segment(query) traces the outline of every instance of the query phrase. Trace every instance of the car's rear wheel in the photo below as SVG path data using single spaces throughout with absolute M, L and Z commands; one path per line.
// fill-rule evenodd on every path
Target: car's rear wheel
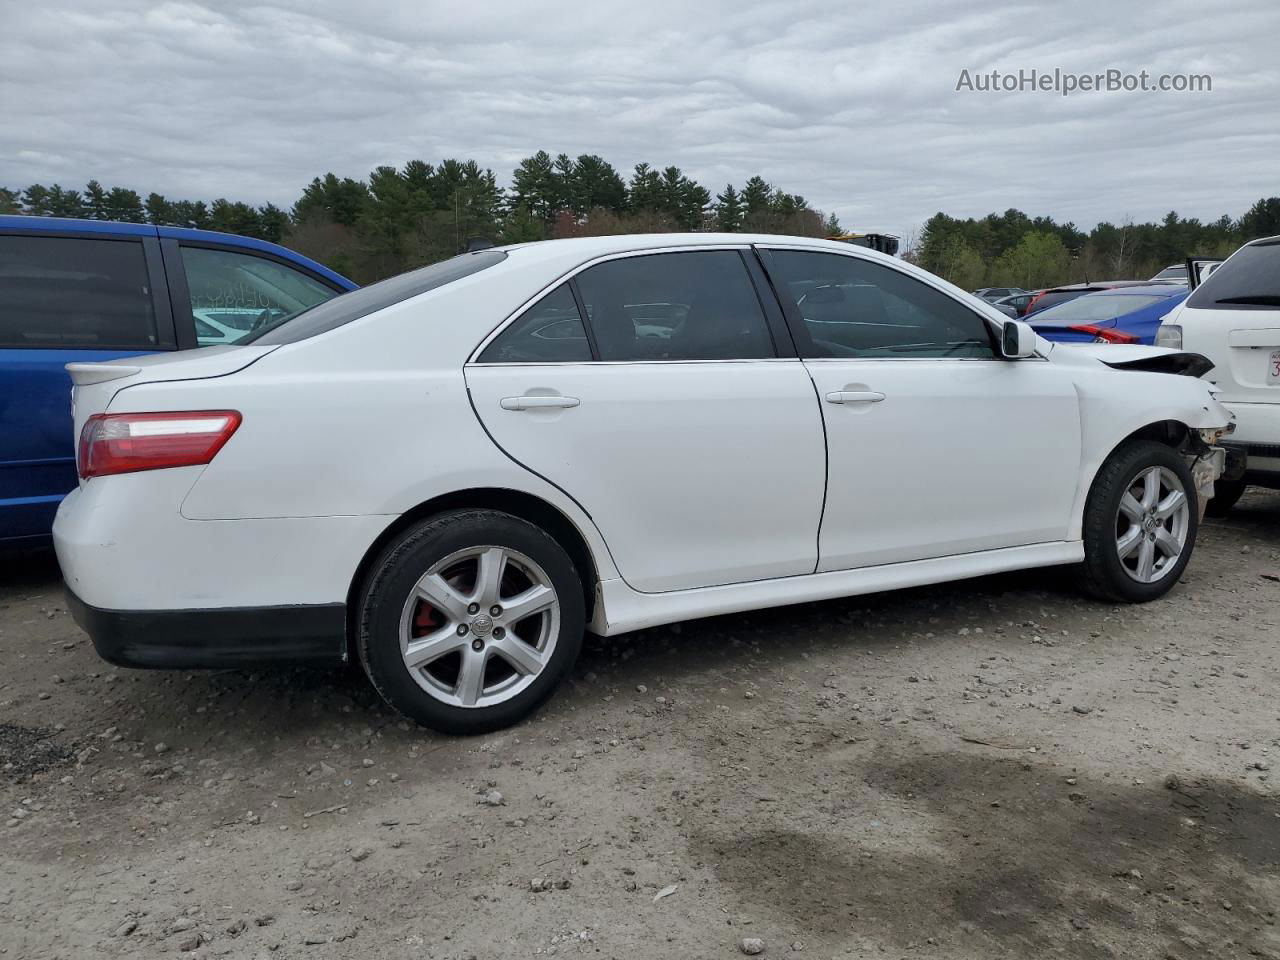
M 1164 596 L 1177 581 L 1191 557 L 1198 529 L 1198 512 L 1194 500 L 1196 493 L 1191 473 L 1181 456 L 1166 445 L 1149 441 L 1135 441 L 1122 446 L 1106 461 L 1095 479 L 1086 504 L 1084 518 L 1085 561 L 1082 566 L 1085 589 L 1103 599 L 1127 602 L 1146 602 Z
M 582 586 L 570 557 L 555 540 L 536 526 L 513 516 L 492 510 L 468 510 L 439 515 L 406 530 L 375 562 L 360 603 L 358 640 L 359 656 L 374 687 L 395 708 L 423 725 L 448 733 L 482 733 L 514 724 L 542 703 L 570 670 L 581 648 L 585 609 Z
M 1231 480 L 1224 480 L 1220 478 L 1215 482 L 1213 498 L 1209 500 L 1205 511 L 1207 515 L 1216 518 L 1226 518 L 1247 489 L 1247 484 L 1243 479 Z

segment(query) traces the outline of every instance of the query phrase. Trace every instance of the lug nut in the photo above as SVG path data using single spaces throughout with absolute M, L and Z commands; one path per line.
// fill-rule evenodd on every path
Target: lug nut
M 471 645 L 473 650 L 478 652 L 483 650 L 484 646 L 483 640 L 477 638 L 473 641 Z
M 480 608 L 478 603 L 471 603 L 468 607 L 468 612 L 473 615 L 477 613 Z
M 501 626 L 493 628 L 493 636 L 497 639 L 502 639 L 505 635 L 505 630 Z
M 490 614 L 495 617 L 500 616 L 502 612 L 501 606 L 494 604 L 490 609 Z
M 458 636 L 464 636 L 467 634 L 469 627 L 465 624 L 459 624 L 457 630 Z

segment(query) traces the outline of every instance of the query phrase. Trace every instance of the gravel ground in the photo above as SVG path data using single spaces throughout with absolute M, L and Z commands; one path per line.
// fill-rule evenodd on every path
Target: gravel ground
M 734 957 L 762 946 L 766 957 L 1280 957 L 1280 779 L 1280 494 L 1252 493 L 1229 521 L 1209 521 L 1182 585 L 1165 601 L 1129 609 L 1081 601 L 1055 569 L 688 623 L 590 643 L 571 681 L 535 719 L 498 735 L 452 740 L 412 727 L 385 709 L 355 672 L 163 673 L 119 670 L 100 661 L 66 612 L 53 560 L 41 554 L 5 558 L 0 579 L 0 956 L 20 958 L 208 956 L 293 958 Z

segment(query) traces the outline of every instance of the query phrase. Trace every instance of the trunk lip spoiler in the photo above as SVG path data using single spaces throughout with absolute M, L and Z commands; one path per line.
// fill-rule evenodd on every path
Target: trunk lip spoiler
M 66 364 L 65 368 L 70 375 L 74 385 L 81 386 L 107 382 L 132 376 L 143 371 L 141 366 L 120 364 L 109 362 L 74 362 Z

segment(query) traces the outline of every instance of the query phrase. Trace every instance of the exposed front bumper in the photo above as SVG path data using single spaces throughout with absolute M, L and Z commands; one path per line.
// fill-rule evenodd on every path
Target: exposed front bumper
M 129 667 L 160 668 L 227 668 L 289 664 L 325 666 L 343 664 L 345 657 L 345 604 L 275 607 L 128 611 L 102 609 L 87 604 L 68 588 L 66 594 L 69 608 L 76 622 L 89 634 L 99 655 L 112 664 Z

